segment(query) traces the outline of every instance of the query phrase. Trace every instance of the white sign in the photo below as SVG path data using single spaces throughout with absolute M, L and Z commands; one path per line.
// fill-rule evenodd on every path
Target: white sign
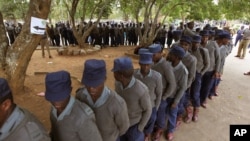
M 32 35 L 33 34 L 44 35 L 46 27 L 46 21 L 47 20 L 34 17 L 31 17 L 30 31 Z

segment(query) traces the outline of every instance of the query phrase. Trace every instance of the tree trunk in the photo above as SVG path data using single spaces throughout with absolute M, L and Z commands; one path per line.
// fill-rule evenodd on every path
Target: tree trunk
M 80 48 L 84 48 L 85 46 L 85 41 L 86 39 L 89 35 L 93 29 L 98 23 L 99 25 L 99 22 L 102 16 L 103 12 L 103 11 L 106 7 L 110 1 L 111 0 L 106 0 L 101 4 L 99 5 L 101 5 L 101 9 L 97 17 L 97 21 L 93 24 L 90 25 L 88 22 L 87 26 L 87 30 L 85 31 L 84 31 L 83 35 L 78 34 L 77 30 L 76 29 L 74 21 L 75 21 L 74 18 L 79 0 L 73 0 L 72 2 L 72 6 L 70 10 L 69 11 L 69 7 L 68 10 L 70 14 L 71 21 L 73 22 L 73 33 L 80 47 Z M 95 8 L 92 9 L 90 18 L 91 20 L 93 16 L 95 11 L 96 10 L 98 5 L 96 5 Z M 84 14 L 83 17 L 85 16 Z M 84 2 L 86 2 L 85 0 Z M 100 2 L 102 2 L 101 0 Z
M 72 2 L 72 6 L 69 12 L 70 14 L 70 18 L 72 22 L 73 28 L 72 26 L 73 33 L 77 41 L 80 48 L 83 48 L 85 44 L 84 45 L 85 40 L 82 40 L 82 36 L 77 32 L 75 24 L 75 20 L 74 17 L 76 12 L 77 6 L 79 2 L 79 0 L 73 0 Z
M 19 94 L 24 92 L 24 84 L 26 71 L 33 53 L 41 39 L 42 35 L 38 35 L 30 34 L 30 27 L 31 17 L 35 17 L 45 19 L 47 19 L 48 15 L 50 11 L 51 0 L 31 0 L 29 4 L 29 9 L 26 15 L 25 22 L 23 26 L 22 30 L 20 34 L 16 39 L 14 43 L 11 47 L 8 48 L 5 60 L 3 60 L 7 65 L 5 70 L 3 70 L 7 76 L 13 94 Z
M 0 77 L 6 78 L 7 77 L 5 73 L 6 65 L 5 59 L 7 50 L 9 45 L 9 41 L 7 37 L 5 27 L 3 21 L 2 13 L 0 11 Z

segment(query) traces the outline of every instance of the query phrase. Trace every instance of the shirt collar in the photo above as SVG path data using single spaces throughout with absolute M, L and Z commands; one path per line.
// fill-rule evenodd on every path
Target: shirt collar
M 178 70 L 182 65 L 183 64 L 181 60 L 178 64 L 179 65 L 177 65 L 174 67 L 173 68 L 174 71 Z
M 117 86 L 121 88 L 121 90 L 125 90 L 131 88 L 135 83 L 135 79 L 133 75 L 132 78 L 127 87 L 125 88 L 123 88 L 123 86 L 121 82 L 117 81 L 115 83 L 119 85 Z
M 8 136 L 13 129 L 15 129 L 24 118 L 25 117 L 24 114 L 18 106 L 17 105 L 11 114 L 0 129 L 1 137 L 0 135 L 0 140 L 1 140 Z
M 123 89 L 125 90 L 130 88 L 135 84 L 135 80 L 134 76 L 133 76 L 128 86 L 125 88 Z
M 152 73 L 151 68 L 149 72 L 145 77 L 151 77 L 152 75 Z M 141 78 L 144 78 L 142 74 L 141 75 L 141 71 L 142 70 L 138 69 L 137 74 L 140 75 Z
M 187 52 L 186 50 L 185 53 L 184 57 L 187 57 L 189 54 L 188 50 Z
M 83 93 L 85 94 L 90 105 L 95 108 L 102 106 L 107 100 L 110 94 L 110 90 L 105 86 L 100 97 L 99 97 L 95 103 L 93 101 L 88 91 L 87 92 L 87 88 L 86 90 L 85 88 Z
M 56 108 L 52 105 L 52 113 L 56 118 L 58 121 L 63 119 L 65 116 L 70 114 L 72 110 L 74 102 L 75 102 L 75 98 L 71 96 L 70 95 L 70 99 L 66 107 L 63 111 L 59 116 L 57 116 L 57 112 Z
M 153 65 L 156 65 L 162 63 L 164 60 L 163 56 L 158 62 Z

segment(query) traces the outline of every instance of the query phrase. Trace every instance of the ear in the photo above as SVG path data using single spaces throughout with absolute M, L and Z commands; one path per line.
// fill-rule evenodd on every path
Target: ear
M 1 107 L 1 109 L 5 111 L 9 110 L 12 104 L 11 100 L 10 99 L 6 99 L 6 100 L 2 102 Z

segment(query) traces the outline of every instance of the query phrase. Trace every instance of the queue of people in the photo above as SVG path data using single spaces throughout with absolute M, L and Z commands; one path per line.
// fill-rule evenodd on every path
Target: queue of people
M 50 117 L 51 129 L 47 133 L 43 126 L 31 113 L 15 104 L 13 98 L 11 91 L 6 80 L 1 77 L 0 82 L 0 140 L 6 141 L 10 141 L 17 137 L 24 141 L 44 141 L 48 140 L 57 141 L 145 141 L 159 141 L 162 135 L 169 141 L 173 140 L 175 129 L 180 128 L 182 123 L 198 122 L 200 108 L 209 108 L 208 104 L 208 100 L 218 96 L 218 87 L 223 73 L 223 69 L 227 55 L 231 52 L 232 44 L 230 44 L 231 34 L 224 30 L 217 30 L 213 31 L 209 27 L 205 28 L 198 33 L 193 31 L 192 26 L 193 23 L 189 23 L 188 31 L 178 31 L 172 36 L 178 36 L 170 48 L 167 57 L 162 56 L 163 49 L 162 45 L 155 43 L 138 51 L 140 68 L 135 68 L 130 57 L 121 57 L 114 59 L 112 72 L 115 80 L 115 89 L 113 90 L 105 85 L 107 74 L 106 64 L 104 60 L 92 59 L 86 60 L 84 64 L 84 68 L 81 82 L 82 86 L 76 92 L 76 97 L 72 96 L 72 88 L 71 84 L 70 73 L 64 70 L 48 73 L 45 78 L 45 98 L 51 105 Z

